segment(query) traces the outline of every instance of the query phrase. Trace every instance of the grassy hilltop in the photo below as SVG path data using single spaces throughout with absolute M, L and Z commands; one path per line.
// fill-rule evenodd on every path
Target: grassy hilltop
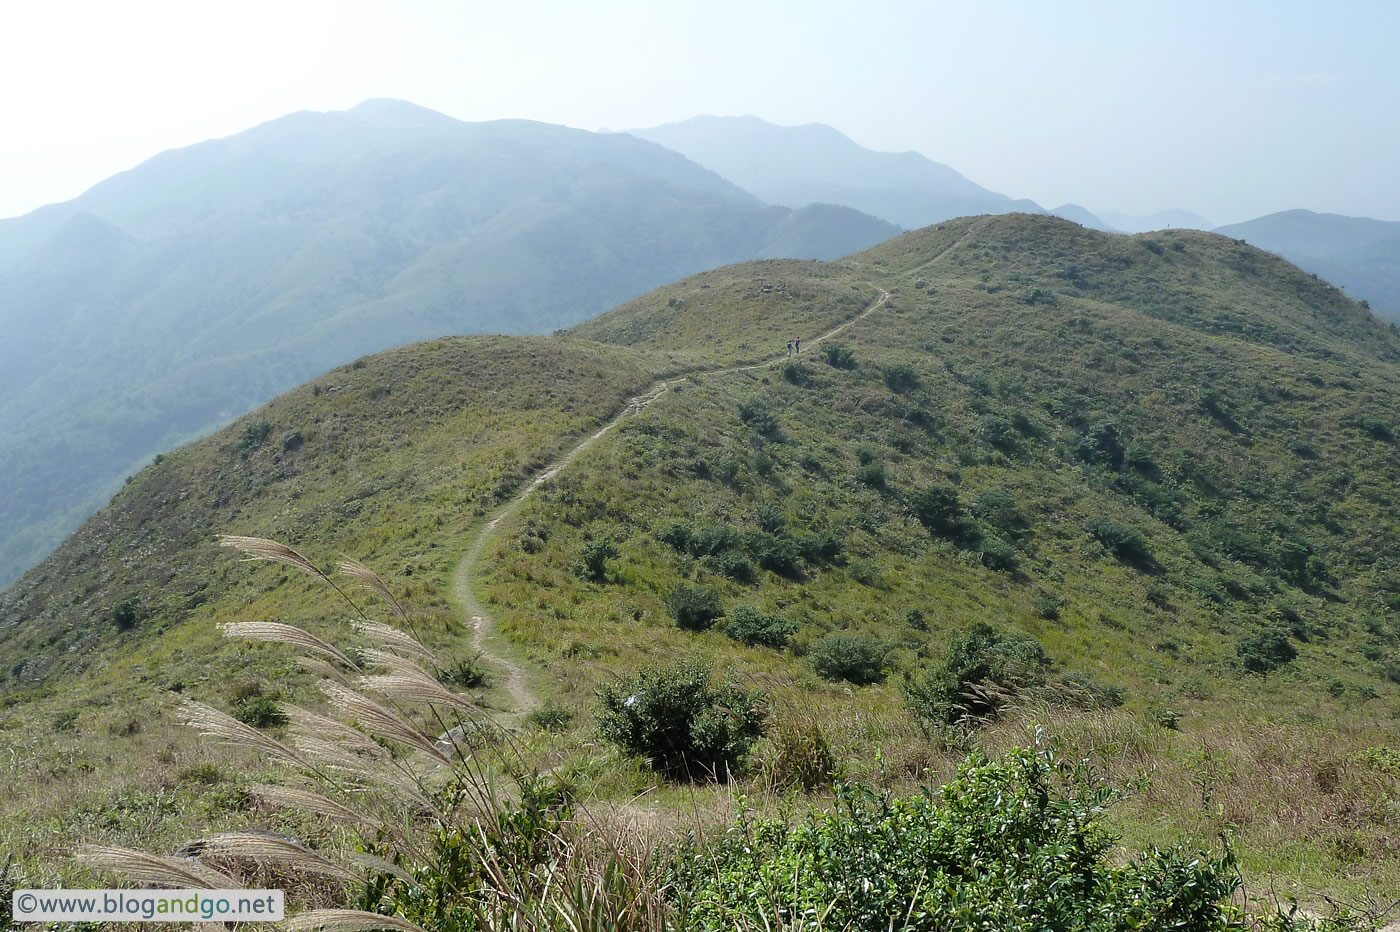
M 1043 216 L 951 220 L 836 262 L 764 262 L 728 267 L 672 284 L 555 338 L 461 338 L 403 348 L 333 371 L 142 472 L 56 553 L 0 596 L 0 732 L 19 753 L 0 765 L 7 791 L 0 838 L 41 872 L 76 838 L 170 846 L 205 827 L 268 823 L 239 791 L 265 764 L 210 756 L 169 725 L 168 709 L 181 693 L 234 710 L 266 697 L 306 698 L 310 680 L 281 649 L 219 639 L 218 623 L 286 619 L 342 643 L 355 642 L 339 607 L 285 567 L 240 564 L 213 544 L 215 533 L 255 534 L 294 544 L 324 566 L 343 553 L 378 569 L 420 622 L 425 640 L 454 660 L 472 660 L 472 640 L 450 602 L 451 580 L 485 516 L 636 398 L 664 389 L 547 481 L 487 537 L 471 583 L 497 630 L 482 701 L 505 710 L 504 664 L 518 663 L 542 710 L 520 734 L 533 755 L 599 804 L 643 797 L 654 814 L 689 805 L 727 806 L 715 790 L 679 790 L 595 741 L 596 689 L 641 666 L 697 656 L 770 694 L 771 722 L 740 787 L 758 796 L 789 781 L 801 735 L 825 747 L 845 775 L 894 786 L 948 777 L 967 748 L 1026 744 L 1038 722 L 1121 780 L 1149 772 L 1152 781 L 1110 816 L 1130 847 L 1188 838 L 1205 845 L 1232 823 L 1247 878 L 1294 893 L 1356 896 L 1399 886 L 1400 515 L 1400 337 L 1393 328 L 1283 260 L 1219 236 L 1188 231 L 1116 237 Z M 1016 668 L 985 701 L 1002 711 L 976 728 L 946 704 L 906 701 L 949 669 L 949 655 L 980 622 Z M 741 370 L 778 354 L 793 336 L 805 340 L 800 360 Z M 44 789 L 25 789 L 18 776 L 38 772 Z

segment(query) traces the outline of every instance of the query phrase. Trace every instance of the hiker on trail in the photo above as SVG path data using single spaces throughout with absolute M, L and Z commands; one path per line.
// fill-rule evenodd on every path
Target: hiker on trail
M 793 354 L 793 341 L 789 340 L 787 343 L 787 355 L 790 356 Z
M 796 352 L 800 355 L 800 347 L 801 341 L 799 337 L 795 341 Z

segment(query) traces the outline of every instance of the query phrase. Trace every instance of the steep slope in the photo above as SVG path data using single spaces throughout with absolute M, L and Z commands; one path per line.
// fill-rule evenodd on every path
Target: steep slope
M 1219 228 L 1215 232 L 1243 240 L 1287 258 L 1301 267 L 1347 289 L 1352 298 L 1364 299 L 1378 315 L 1400 320 L 1400 223 L 1299 210 L 1290 210 Z
M 463 332 L 539 332 L 573 324 L 669 280 L 718 265 L 767 256 L 833 258 L 886 239 L 895 228 L 851 211 L 773 208 L 671 151 L 627 136 L 597 134 L 523 121 L 466 124 L 400 101 L 372 101 L 344 113 L 297 113 L 230 137 L 164 153 L 76 198 L 0 224 L 0 326 L 0 469 L 10 480 L 0 492 L 0 583 L 6 583 L 48 550 L 114 490 L 123 473 L 155 453 L 199 434 L 335 364 L 410 341 Z
M 777 126 L 752 116 L 736 117 L 701 116 L 677 123 L 630 131 L 632 135 L 664 145 L 692 159 L 770 203 L 797 207 L 812 203 L 842 204 L 910 229 L 958 216 L 1023 210 L 1040 211 L 1033 202 L 1013 199 L 980 187 L 946 165 L 934 162 L 915 152 L 885 153 L 864 149 L 831 127 L 819 124 L 790 127 Z
M 160 782 L 129 763 L 169 744 L 167 774 L 197 761 L 167 733 L 122 734 L 130 709 L 166 686 L 230 707 L 255 690 L 297 696 L 307 685 L 284 651 L 219 642 L 217 622 L 292 619 L 340 642 L 350 637 L 340 611 L 300 576 L 219 556 L 209 540 L 218 531 L 281 537 L 321 562 L 343 551 L 376 567 L 414 611 L 422 636 L 460 660 L 476 643 L 443 600 L 463 552 L 481 540 L 474 596 L 525 675 L 520 685 L 566 721 L 561 737 L 523 736 L 581 794 L 634 806 L 636 798 L 675 800 L 636 764 L 599 754 L 589 718 L 595 686 L 639 665 L 698 655 L 770 691 L 775 728 L 742 792 L 759 794 L 783 772 L 786 736 L 814 727 L 846 774 L 891 783 L 946 773 L 962 747 L 1027 741 L 1040 724 L 1119 778 L 1156 774 L 1118 819 L 1132 843 L 1215 836 L 1229 821 L 1252 879 L 1276 876 L 1339 896 L 1400 880 L 1388 753 L 1400 708 L 1400 536 L 1397 531 L 1400 335 L 1341 294 L 1271 254 L 1207 233 L 1108 236 L 1055 218 L 1013 215 L 945 222 L 834 263 L 760 262 L 716 270 L 664 287 L 554 339 L 455 340 L 405 349 L 327 374 L 223 432 L 152 465 L 62 549 L 0 598 L 5 728 L 25 767 L 50 768 L 60 802 L 11 779 L 0 836 L 24 850 L 68 838 L 170 841 L 184 825 L 174 817 L 97 826 L 82 815 Z M 956 640 L 976 622 L 1041 643 L 1044 681 L 981 730 L 921 732 L 905 706 L 900 676 L 938 672 Z M 680 584 L 713 592 L 727 616 L 706 630 L 683 631 L 670 618 Z M 232 789 L 198 819 L 221 825 L 250 818 Z M 536 491 L 480 537 L 491 508 L 524 486 Z M 623 417 L 556 473 L 546 468 L 619 413 Z M 501 710 L 518 700 L 497 678 L 480 700 Z M 193 775 L 172 780 L 181 799 L 206 793 Z M 108 756 L 105 784 L 82 772 Z M 800 359 L 783 355 L 794 336 L 805 340 Z

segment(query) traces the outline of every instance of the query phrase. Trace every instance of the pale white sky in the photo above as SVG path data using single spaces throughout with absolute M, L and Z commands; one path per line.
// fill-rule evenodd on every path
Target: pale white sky
M 827 122 L 871 149 L 920 151 L 996 191 L 1054 206 L 1070 200 L 1095 210 L 1142 212 L 1183 206 L 1222 224 L 1296 206 L 1400 221 L 1400 54 L 1400 1 L 1202 0 L 1163 3 L 928 0 L 709 0 L 705 2 L 405 0 L 238 0 L 0 0 L 0 218 L 68 198 L 164 149 L 230 134 L 298 109 L 345 109 L 370 96 L 403 98 L 465 120 L 527 118 L 590 129 L 648 126 L 701 114 L 754 114 L 777 123 Z

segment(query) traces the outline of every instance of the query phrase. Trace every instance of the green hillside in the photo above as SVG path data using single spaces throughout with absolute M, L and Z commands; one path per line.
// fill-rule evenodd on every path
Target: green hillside
M 20 753 L 6 763 L 0 837 L 41 871 L 72 838 L 168 847 L 205 827 L 269 823 L 237 793 L 261 765 L 215 764 L 168 725 L 173 692 L 234 710 L 261 695 L 316 700 L 289 650 L 219 640 L 217 623 L 279 619 L 354 644 L 342 610 L 303 577 L 278 566 L 240 564 L 213 543 L 218 532 L 274 537 L 326 566 L 345 553 L 381 571 L 435 649 L 485 669 L 482 700 L 515 726 L 524 751 L 597 807 L 619 806 L 654 828 L 729 809 L 728 790 L 674 786 L 598 740 L 596 691 L 647 665 L 701 657 L 769 695 L 769 726 L 737 788 L 759 807 L 775 806 L 798 775 L 800 748 L 824 745 L 844 775 L 896 789 L 949 777 L 966 751 L 1029 745 L 1041 725 L 1119 782 L 1150 779 L 1108 817 L 1129 850 L 1178 841 L 1208 847 L 1229 825 L 1249 884 L 1316 903 L 1324 893 L 1353 902 L 1400 886 L 1400 537 L 1399 533 L 1400 335 L 1328 285 L 1259 250 L 1193 230 L 1113 237 L 1049 217 L 1013 215 L 949 221 L 833 263 L 760 261 L 681 280 L 554 338 L 456 339 L 409 347 L 336 370 L 145 470 L 60 550 L 0 596 L 0 728 Z M 486 628 L 473 637 L 450 598 L 455 577 Z M 531 478 L 596 434 L 562 469 L 536 487 Z M 803 354 L 767 365 L 796 336 Z M 45 772 L 41 791 L 18 776 Z

